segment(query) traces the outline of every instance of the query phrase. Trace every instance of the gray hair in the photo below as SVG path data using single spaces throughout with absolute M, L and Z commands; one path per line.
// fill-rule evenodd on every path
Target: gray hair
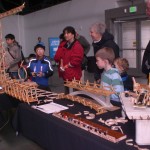
M 95 32 L 100 34 L 103 35 L 103 33 L 104 33 L 106 29 L 106 25 L 103 23 L 95 23 L 91 25 L 90 29 L 93 29 Z

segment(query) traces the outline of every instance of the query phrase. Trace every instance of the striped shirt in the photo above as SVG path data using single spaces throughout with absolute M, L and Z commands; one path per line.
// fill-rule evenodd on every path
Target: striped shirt
M 101 85 L 103 85 L 105 89 L 106 89 L 110 90 L 109 86 L 112 86 L 114 90 L 116 93 L 117 94 L 113 94 L 110 96 L 110 100 L 120 102 L 119 94 L 124 91 L 124 88 L 122 80 L 120 75 L 119 74 L 118 70 L 115 68 L 111 68 L 110 70 L 106 71 L 103 72 L 101 78 Z

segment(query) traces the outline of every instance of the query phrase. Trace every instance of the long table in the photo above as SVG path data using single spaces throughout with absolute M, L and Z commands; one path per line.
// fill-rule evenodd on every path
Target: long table
M 115 150 L 113 149 L 120 150 L 118 149 L 125 150 L 133 150 L 138 148 L 134 148 L 136 147 L 126 145 L 126 144 L 125 140 L 121 141 L 118 143 L 113 143 L 95 135 L 77 127 L 62 120 L 55 117 L 51 114 L 46 114 L 36 109 L 34 109 L 29 105 L 25 103 L 19 104 L 19 105 L 13 121 L 13 125 L 16 131 L 21 132 L 23 135 L 39 144 L 39 145 L 45 149 L 50 150 L 105 150 Z M 134 122 L 132 121 L 128 121 L 125 125 L 121 125 L 124 132 L 127 136 L 127 138 L 131 138 L 134 139 L 135 131 Z M 69 111 L 74 114 L 74 113 L 83 112 L 83 110 L 86 110 L 92 112 L 96 112 L 78 103 L 74 102 L 75 106 L 70 108 Z M 104 113 L 104 114 L 97 116 L 96 117 L 95 121 L 100 117 L 104 119 L 109 118 L 115 118 L 115 116 L 121 116 L 121 114 L 120 110 L 116 110 L 118 111 Z M 68 104 L 74 103 L 68 100 L 57 100 L 54 102 L 61 104 L 65 106 Z

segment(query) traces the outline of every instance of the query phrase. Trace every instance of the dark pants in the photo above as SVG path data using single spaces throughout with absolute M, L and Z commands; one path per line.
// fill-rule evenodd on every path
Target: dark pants
M 9 72 L 9 76 L 13 79 L 19 79 L 18 72 Z
M 64 91 L 65 94 L 69 94 L 69 87 L 65 86 L 64 85 L 64 89 L 65 93 Z
M 43 90 L 50 91 L 51 91 L 50 87 L 48 86 L 38 85 L 38 88 Z

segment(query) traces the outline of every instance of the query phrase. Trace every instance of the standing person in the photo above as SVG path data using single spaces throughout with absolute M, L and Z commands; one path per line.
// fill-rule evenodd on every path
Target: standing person
M 10 78 L 17 79 L 18 77 L 18 71 L 19 65 L 18 65 L 21 61 L 22 60 L 21 51 L 21 47 L 15 39 L 15 36 L 12 34 L 7 34 L 5 37 L 7 45 L 6 52 L 6 58 L 7 70 L 9 74 L 12 77 Z
M 125 92 L 126 91 L 133 91 L 133 81 L 131 76 L 129 76 L 127 72 L 129 68 L 129 63 L 127 59 L 119 57 L 120 58 L 116 58 L 114 62 L 115 67 L 117 68 L 121 76 L 123 83 Z
M 104 47 L 109 47 L 113 49 L 115 56 L 115 58 L 119 57 L 119 48 L 117 44 L 116 44 L 114 40 L 114 36 L 107 31 L 106 29 L 106 25 L 102 23 L 94 23 L 90 28 L 90 34 L 93 41 L 92 45 L 93 45 L 94 52 L 94 56 L 95 56 L 96 52 L 100 49 Z M 94 77 L 98 84 L 100 81 L 100 74 L 102 73 L 103 69 L 98 69 L 97 65 L 96 67 L 96 62 L 95 58 L 94 58 L 93 63 L 94 61 Z
M 81 81 L 84 82 L 84 71 L 86 68 L 88 60 L 87 57 L 87 53 L 89 52 L 90 48 L 90 44 L 86 38 L 84 36 L 80 35 L 76 32 L 76 38 L 80 43 L 83 48 L 84 52 L 84 56 L 82 62 L 82 74 Z
M 65 41 L 59 46 L 55 56 L 54 59 L 54 60 L 60 64 L 59 71 L 62 72 L 61 76 L 65 82 L 67 80 L 72 81 L 73 79 L 80 80 L 82 73 L 81 65 L 83 58 L 84 52 L 82 47 L 80 43 L 75 39 L 76 35 L 75 29 L 73 27 L 69 26 L 68 26 L 63 29 L 63 33 L 66 41 Z M 69 89 L 67 88 L 65 88 L 65 93 L 69 93 Z
M 90 49 L 90 44 L 86 38 L 84 36 L 80 35 L 76 32 L 76 38 L 80 43 L 83 48 L 84 52 L 84 57 L 82 63 L 82 70 L 85 70 L 85 68 L 87 64 L 87 55 Z
M 38 37 L 38 41 L 37 44 L 41 44 L 41 45 L 45 46 L 44 42 L 42 42 L 42 38 L 40 37 Z
M 38 84 L 38 88 L 46 90 L 50 90 L 48 83 L 48 78 L 53 75 L 53 70 L 51 66 L 51 62 L 49 60 L 44 54 L 45 50 L 45 46 L 44 46 L 40 44 L 39 44 L 34 47 L 34 50 L 36 54 L 36 58 L 31 59 L 28 64 L 27 69 L 29 76 L 31 76 L 31 80 L 37 83 Z
M 105 89 L 109 90 L 111 88 L 107 88 L 111 86 L 112 86 L 114 90 L 116 93 L 111 95 L 110 97 L 110 101 L 113 105 L 117 106 L 121 106 L 121 104 L 119 96 L 120 92 L 123 92 L 124 90 L 123 83 L 120 75 L 119 74 L 118 69 L 112 67 L 114 59 L 115 59 L 115 55 L 113 49 L 111 48 L 103 47 L 103 48 L 97 51 L 95 55 L 96 59 L 96 65 L 97 65 L 99 69 L 104 69 L 104 70 L 101 76 L 101 84 Z
M 142 71 L 145 75 L 146 73 L 147 79 L 149 79 L 150 67 L 150 40 L 147 45 L 143 56 L 142 65 Z M 150 82 L 149 80 L 148 83 Z

